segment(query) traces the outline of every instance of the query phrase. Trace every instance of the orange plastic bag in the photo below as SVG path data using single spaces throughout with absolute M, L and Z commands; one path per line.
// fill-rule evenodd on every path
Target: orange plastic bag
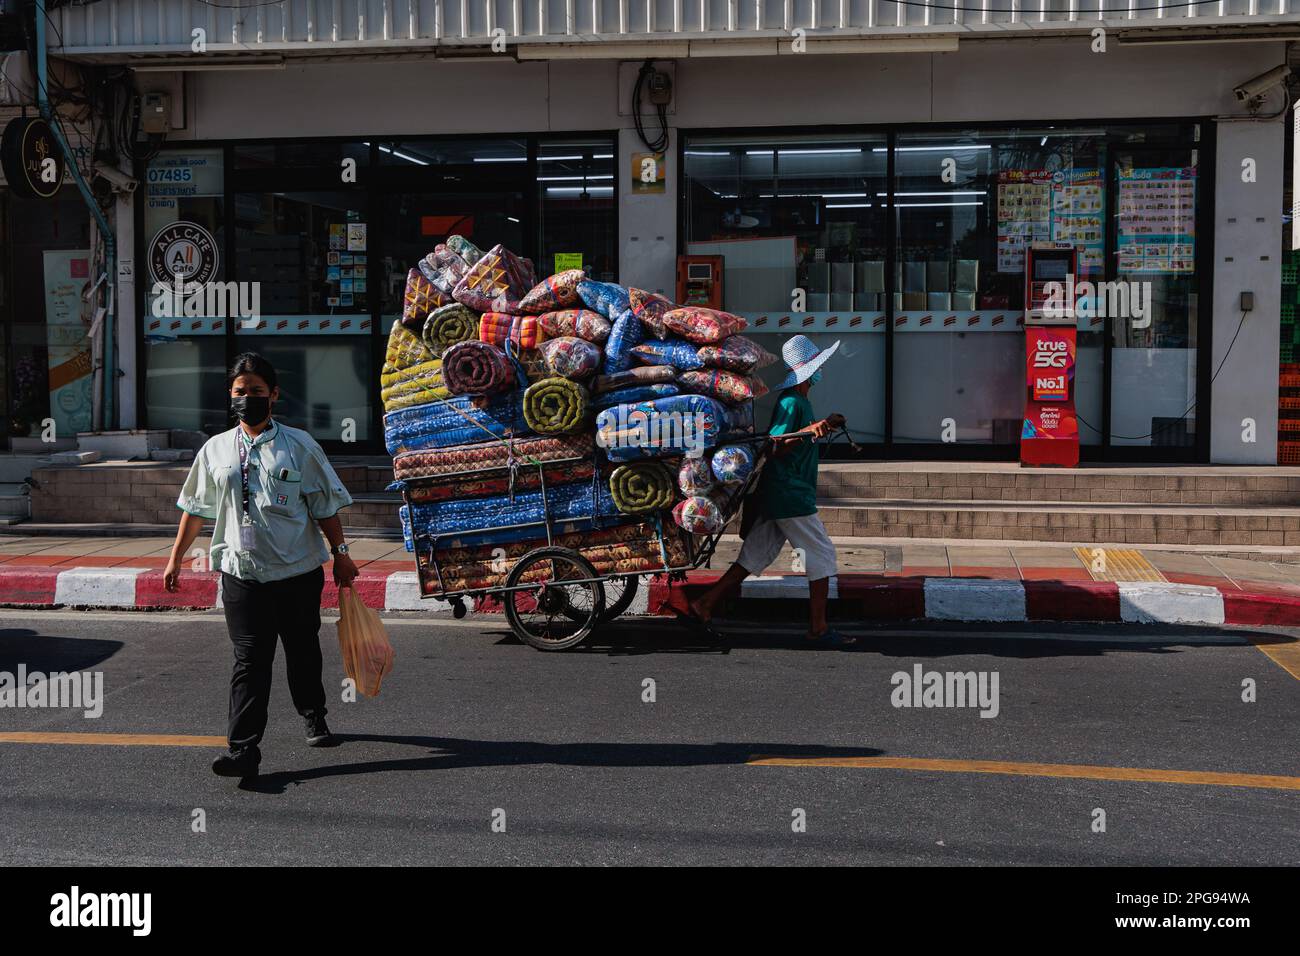
M 369 697 L 377 696 L 383 679 L 392 669 L 394 653 L 378 613 L 367 606 L 351 587 L 339 589 L 339 607 L 338 636 L 345 672 L 362 695 Z

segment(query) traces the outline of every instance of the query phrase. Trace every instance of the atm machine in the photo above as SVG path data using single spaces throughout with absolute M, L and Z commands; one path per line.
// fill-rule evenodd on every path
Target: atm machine
M 1074 292 L 1078 261 L 1078 248 L 1067 243 L 1038 242 L 1027 246 L 1025 268 L 1026 404 L 1020 444 L 1021 466 L 1040 467 L 1045 466 L 1076 467 L 1079 461 L 1079 433 L 1075 407 L 1075 370 L 1077 330 Z

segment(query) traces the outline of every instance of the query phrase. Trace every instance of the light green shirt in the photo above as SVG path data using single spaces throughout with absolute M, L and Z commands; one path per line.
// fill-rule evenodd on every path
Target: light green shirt
M 330 518 L 353 501 L 319 446 L 307 432 L 274 422 L 253 440 L 239 426 L 209 439 L 198 453 L 176 503 L 185 512 L 216 521 L 210 551 L 211 566 L 244 580 L 263 582 L 279 580 L 306 573 L 328 562 L 329 552 L 314 519 Z M 254 547 L 248 551 L 241 550 L 240 536 L 243 508 L 239 442 L 248 451 L 249 512 L 255 531 Z

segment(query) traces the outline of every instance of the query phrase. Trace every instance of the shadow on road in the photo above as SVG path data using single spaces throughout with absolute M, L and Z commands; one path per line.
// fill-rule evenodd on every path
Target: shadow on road
M 71 638 L 55 636 L 25 628 L 0 629 L 0 671 L 15 673 L 20 663 L 30 672 L 78 671 L 94 667 L 116 654 L 124 645 L 122 641 L 82 638 Z
M 489 767 L 512 767 L 534 765 L 583 767 L 681 767 L 742 765 L 755 754 L 778 753 L 785 757 L 870 757 L 884 754 L 880 749 L 763 743 L 659 744 L 619 743 L 569 743 L 551 744 L 528 741 L 488 741 L 428 736 L 369 734 L 339 734 L 341 743 L 383 743 L 428 748 L 429 754 L 419 757 L 365 761 L 292 771 L 272 772 L 240 782 L 240 789 L 269 794 L 284 793 L 288 786 L 316 779 L 395 771 L 410 772 Z

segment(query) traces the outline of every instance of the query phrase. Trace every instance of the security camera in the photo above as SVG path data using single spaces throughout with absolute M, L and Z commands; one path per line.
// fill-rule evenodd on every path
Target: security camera
M 1237 99 L 1243 102 L 1261 97 L 1276 87 L 1284 83 L 1290 72 L 1290 67 L 1284 64 L 1257 76 L 1235 87 L 1233 91 Z
M 96 175 L 108 181 L 114 192 L 122 194 L 129 195 L 134 192 L 138 185 L 138 181 L 124 173 L 116 167 L 102 163 L 96 163 L 93 168 Z

